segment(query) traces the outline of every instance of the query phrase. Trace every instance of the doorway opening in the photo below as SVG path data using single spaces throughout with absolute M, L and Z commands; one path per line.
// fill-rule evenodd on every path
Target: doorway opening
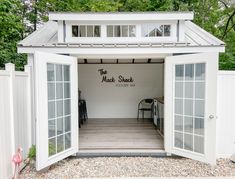
M 88 118 L 79 128 L 79 151 L 85 152 L 92 151 L 100 152 L 105 151 L 111 152 L 116 151 L 127 151 L 140 152 L 145 151 L 149 152 L 164 151 L 164 117 L 163 113 L 164 109 L 164 59 L 78 59 L 78 87 L 81 92 L 80 98 L 86 101 L 87 114 Z M 139 102 L 144 99 L 152 99 L 152 104 L 143 104 L 144 107 L 151 108 L 151 111 L 145 111 L 143 116 L 140 110 L 139 120 L 137 118 Z

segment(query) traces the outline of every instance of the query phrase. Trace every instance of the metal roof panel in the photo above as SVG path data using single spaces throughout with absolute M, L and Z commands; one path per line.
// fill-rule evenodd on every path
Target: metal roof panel
M 204 30 L 200 27 L 190 21 L 185 21 L 185 42 L 176 42 L 168 43 L 170 42 L 163 43 L 165 42 L 155 43 L 125 43 L 117 44 L 119 43 L 113 44 L 92 43 L 87 44 L 73 43 L 58 43 L 57 31 L 58 27 L 57 22 L 49 21 L 43 25 L 44 26 L 30 35 L 20 42 L 18 43 L 18 47 L 29 47 L 33 48 L 40 47 L 46 47 L 51 48 L 56 47 L 63 48 L 159 48 L 170 47 L 186 47 L 191 46 L 197 47 L 222 46 L 226 45 L 220 40 Z

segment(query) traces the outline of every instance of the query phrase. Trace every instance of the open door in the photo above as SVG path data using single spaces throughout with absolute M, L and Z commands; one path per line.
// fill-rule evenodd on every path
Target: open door
M 35 58 L 35 72 L 36 106 L 36 169 L 40 170 L 79 151 L 78 150 L 78 108 L 77 65 L 77 59 L 73 57 L 40 52 L 35 52 L 34 56 Z
M 215 165 L 216 163 L 216 108 L 217 86 L 218 53 L 200 53 L 198 54 L 180 55 L 167 57 L 165 61 L 165 109 L 164 113 L 165 117 L 165 149 L 167 153 L 174 154 L 185 157 Z

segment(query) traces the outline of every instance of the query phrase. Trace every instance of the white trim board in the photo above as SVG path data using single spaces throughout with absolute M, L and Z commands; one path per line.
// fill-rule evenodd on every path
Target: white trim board
M 49 20 L 76 20 L 80 19 L 82 21 L 88 21 L 97 20 L 106 21 L 112 19 L 113 21 L 120 20 L 133 20 L 131 21 L 139 20 L 137 21 L 142 20 L 146 21 L 151 20 L 185 20 L 185 19 L 189 20 L 193 20 L 194 16 L 194 12 L 141 12 L 143 13 L 139 12 L 133 13 L 135 12 L 115 13 L 106 13 L 108 12 L 102 13 L 65 13 L 61 12 L 57 13 L 51 12 L 49 14 Z
M 54 47 L 55 46 L 47 47 L 24 47 L 18 46 L 18 53 L 33 53 L 36 51 L 48 52 L 53 53 L 64 54 L 68 54 L 89 55 L 113 55 L 111 56 L 118 55 L 140 55 L 140 54 L 150 56 L 154 54 L 169 53 L 192 53 L 213 52 L 225 52 L 225 47 L 223 46 L 216 46 L 200 47 L 196 46 L 178 47 L 168 47 L 148 48 L 84 48 Z

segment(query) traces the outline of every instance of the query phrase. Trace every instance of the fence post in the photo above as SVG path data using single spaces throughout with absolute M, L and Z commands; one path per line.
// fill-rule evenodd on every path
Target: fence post
M 9 91 L 10 97 L 9 95 L 10 113 L 10 122 L 11 130 L 10 128 L 11 132 L 10 130 L 11 136 L 11 150 L 12 156 L 15 152 L 15 137 L 14 120 L 14 88 L 15 72 L 15 65 L 11 63 L 7 63 L 6 65 L 5 63 L 5 70 L 9 72 L 10 74 Z M 14 166 L 12 162 L 12 164 L 12 172 L 13 174 L 13 170 Z M 11 160 L 10 158 L 9 160 Z
M 31 97 L 31 69 L 30 65 L 25 65 L 24 67 L 24 71 L 28 74 L 27 79 L 27 116 L 28 132 L 27 130 L 28 136 L 27 135 L 28 139 L 28 146 L 29 150 L 32 145 L 32 117 L 31 110 L 32 112 Z

